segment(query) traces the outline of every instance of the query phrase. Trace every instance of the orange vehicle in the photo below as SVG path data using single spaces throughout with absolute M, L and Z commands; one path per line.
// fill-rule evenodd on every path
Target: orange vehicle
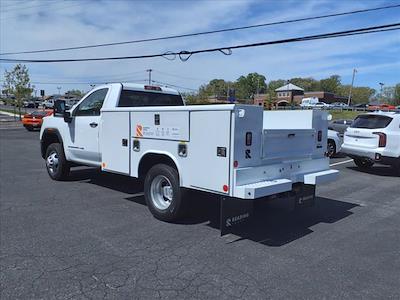
M 33 131 L 36 128 L 40 128 L 42 124 L 43 118 L 44 117 L 49 116 L 53 114 L 53 110 L 38 110 L 36 111 L 31 112 L 33 113 L 26 114 L 23 116 L 22 121 L 23 126 L 29 131 Z

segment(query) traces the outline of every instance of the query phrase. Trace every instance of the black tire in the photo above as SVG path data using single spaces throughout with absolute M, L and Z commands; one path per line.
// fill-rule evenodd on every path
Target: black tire
M 150 211 L 153 215 L 156 218 L 163 221 L 172 222 L 177 220 L 182 216 L 184 211 L 183 206 L 183 192 L 180 186 L 179 179 L 179 175 L 176 169 L 166 164 L 157 164 L 150 169 L 146 175 L 144 182 L 144 194 L 147 205 Z M 168 188 L 169 186 L 172 191 L 172 195 L 168 195 L 173 199 L 168 199 L 165 195 L 164 188 Z
M 372 167 L 374 163 L 373 161 L 366 159 L 359 158 L 355 158 L 354 161 L 357 166 L 362 169 L 368 169 Z
M 336 153 L 336 145 L 334 141 L 334 140 L 329 139 L 327 145 L 327 154 L 329 158 L 333 157 Z
M 46 163 L 46 168 L 49 175 L 53 180 L 61 181 L 67 179 L 70 171 L 70 167 L 69 163 L 66 159 L 62 145 L 59 143 L 53 143 L 48 146 L 46 153 L 45 159 Z M 55 159 L 57 159 L 57 164 L 55 160 Z

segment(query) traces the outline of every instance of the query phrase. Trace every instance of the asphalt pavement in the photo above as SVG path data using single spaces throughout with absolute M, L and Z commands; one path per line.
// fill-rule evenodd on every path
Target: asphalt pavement
M 333 168 L 340 170 L 340 178 L 335 182 L 317 187 L 318 200 L 315 207 L 294 211 L 280 199 L 258 202 L 254 223 L 239 233 L 220 237 L 218 197 L 201 193 L 188 194 L 193 203 L 192 214 L 180 223 L 170 224 L 154 219 L 144 204 L 141 184 L 136 180 L 117 175 L 103 174 L 95 169 L 83 168 L 73 171 L 70 181 L 62 182 L 52 181 L 47 174 L 40 152 L 38 132 L 29 132 L 23 129 L 3 129 L 0 133 L 0 299 L 7 299 L 218 299 L 261 299 L 270 298 L 323 299 L 400 299 L 400 179 L 389 167 L 377 166 L 368 172 L 361 172 L 346 156 L 332 159 Z

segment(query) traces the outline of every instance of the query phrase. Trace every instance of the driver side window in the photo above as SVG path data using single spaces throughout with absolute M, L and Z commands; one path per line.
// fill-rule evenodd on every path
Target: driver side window
M 100 110 L 102 106 L 108 91 L 108 90 L 109 89 L 105 88 L 104 89 L 100 89 L 96 91 L 91 94 L 81 103 L 79 105 L 75 111 L 75 116 L 99 116 L 100 114 Z

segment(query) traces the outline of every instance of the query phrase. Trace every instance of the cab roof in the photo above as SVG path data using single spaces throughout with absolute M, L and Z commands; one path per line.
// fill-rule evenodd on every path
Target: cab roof
M 179 95 L 179 93 L 177 90 L 162 86 L 156 85 L 148 85 L 144 84 L 132 83 L 126 82 L 128 83 L 119 83 L 123 85 L 123 89 L 128 90 L 144 91 L 149 92 L 163 93 Z M 157 90 L 157 89 L 161 89 L 162 90 Z

